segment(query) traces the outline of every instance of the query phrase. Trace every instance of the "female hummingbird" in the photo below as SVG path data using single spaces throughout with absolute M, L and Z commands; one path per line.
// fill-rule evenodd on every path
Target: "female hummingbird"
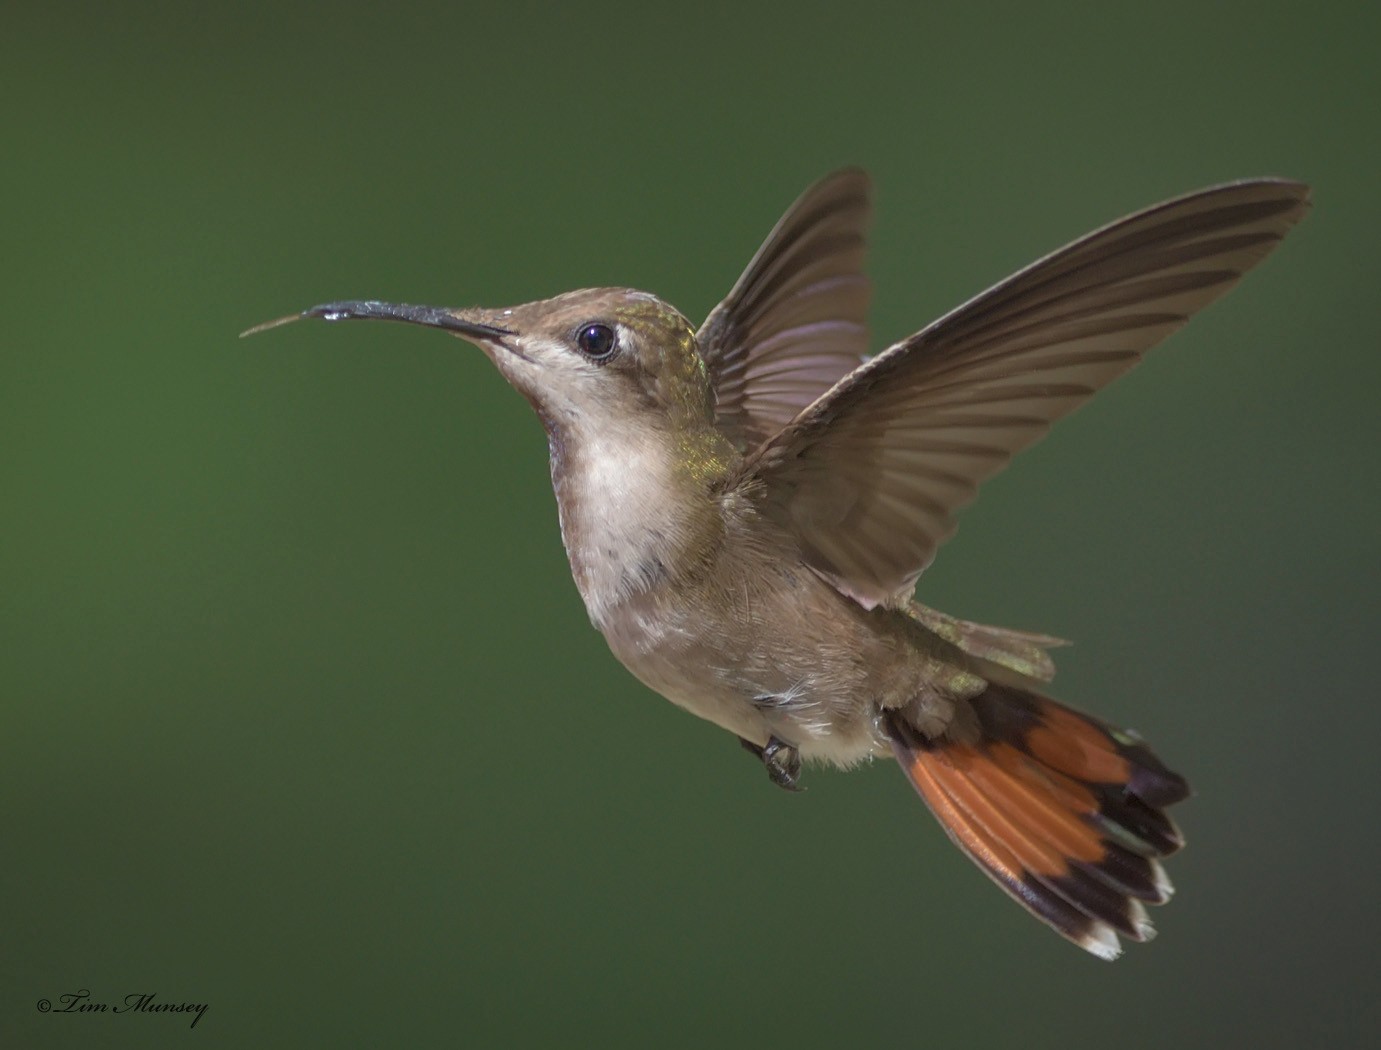
M 325 304 L 249 331 L 304 317 L 395 320 L 441 328 L 476 344 L 533 407 L 546 429 L 563 541 L 587 611 L 619 660 L 648 687 L 736 735 L 783 787 L 796 788 L 803 757 L 848 767 L 864 759 L 893 756 L 955 843 L 1017 902 L 1071 941 L 1105 959 L 1120 953 L 1119 934 L 1141 941 L 1154 934 L 1143 905 L 1166 902 L 1172 890 L 1159 862 L 1183 843 L 1165 808 L 1187 797 L 1189 787 L 1136 736 L 1046 697 L 1056 638 L 954 619 L 914 600 L 914 585 L 983 481 L 1220 295 L 1270 252 L 1307 209 L 1309 188 L 1292 180 L 1258 179 L 1217 186 L 1133 214 L 1048 255 L 875 356 L 866 358 L 870 282 L 862 271 L 872 192 L 866 173 L 848 168 L 813 185 L 786 212 L 727 296 L 698 328 L 657 296 L 623 287 L 581 290 L 507 309 L 455 309 L 354 301 Z

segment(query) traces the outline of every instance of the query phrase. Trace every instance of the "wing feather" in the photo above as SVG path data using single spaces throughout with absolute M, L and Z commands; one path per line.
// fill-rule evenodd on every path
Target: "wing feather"
M 791 421 L 799 412 L 859 365 L 867 348 L 866 316 L 872 285 L 862 271 L 866 249 L 866 230 L 871 217 L 871 186 L 867 175 L 858 169 L 846 169 L 822 179 L 803 194 L 777 224 L 724 301 L 712 311 L 696 336 L 715 391 L 717 424 L 741 450 L 751 450 Z
M 747 457 L 732 485 L 753 492 L 763 510 L 794 531 L 811 566 L 866 607 L 907 601 L 916 579 L 956 527 L 954 516 L 1013 455 L 1037 441 L 1051 425 L 1137 363 L 1143 354 L 1224 292 L 1271 251 L 1308 208 L 1308 187 L 1288 180 L 1262 179 L 1222 185 L 1164 203 L 1100 229 L 1031 265 L 849 373 Z

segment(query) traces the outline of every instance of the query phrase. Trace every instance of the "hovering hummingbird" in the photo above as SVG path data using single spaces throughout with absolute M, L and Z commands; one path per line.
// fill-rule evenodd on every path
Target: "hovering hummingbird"
M 443 329 L 474 343 L 532 405 L 546 429 L 563 541 L 588 614 L 618 659 L 649 688 L 734 734 L 779 786 L 796 789 L 803 757 L 849 767 L 865 759 L 893 756 L 954 842 L 1017 902 L 1072 942 L 1105 959 L 1120 954 L 1119 934 L 1141 942 L 1154 934 L 1143 904 L 1165 903 L 1172 890 L 1159 862 L 1184 844 L 1165 808 L 1186 798 L 1189 787 L 1137 737 L 1045 696 L 1056 638 L 956 619 L 916 602 L 912 589 L 983 482 L 1260 262 L 1307 210 L 1309 189 L 1296 181 L 1261 179 L 1225 184 L 1166 202 L 1099 229 L 1029 266 L 872 358 L 866 357 L 870 282 L 862 271 L 872 192 L 867 174 L 848 168 L 813 185 L 786 212 L 727 296 L 698 329 L 652 294 L 625 288 L 586 289 L 506 309 L 457 309 L 342 300 L 258 326 L 251 333 L 304 317 L 395 320 Z

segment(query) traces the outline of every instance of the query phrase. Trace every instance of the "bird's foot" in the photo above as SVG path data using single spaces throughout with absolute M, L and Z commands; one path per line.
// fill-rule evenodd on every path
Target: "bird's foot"
M 799 752 L 795 747 L 785 743 L 774 736 L 770 736 L 765 746 L 760 746 L 740 737 L 741 745 L 760 759 L 773 783 L 789 791 L 798 792 L 805 789 L 799 785 L 801 762 Z

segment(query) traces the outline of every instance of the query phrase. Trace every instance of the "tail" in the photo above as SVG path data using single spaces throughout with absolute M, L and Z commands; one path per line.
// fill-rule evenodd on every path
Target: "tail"
M 888 714 L 888 730 L 898 762 L 955 843 L 1014 899 L 1069 940 L 1103 959 L 1120 955 L 1119 933 L 1140 942 L 1155 935 L 1142 903 L 1163 904 L 1174 891 L 1158 861 L 1184 845 L 1178 830 L 1163 810 L 1190 794 L 1186 780 L 1167 769 L 1137 737 L 1033 693 L 991 683 L 972 703 L 979 727 L 975 743 L 927 738 L 898 712 Z

